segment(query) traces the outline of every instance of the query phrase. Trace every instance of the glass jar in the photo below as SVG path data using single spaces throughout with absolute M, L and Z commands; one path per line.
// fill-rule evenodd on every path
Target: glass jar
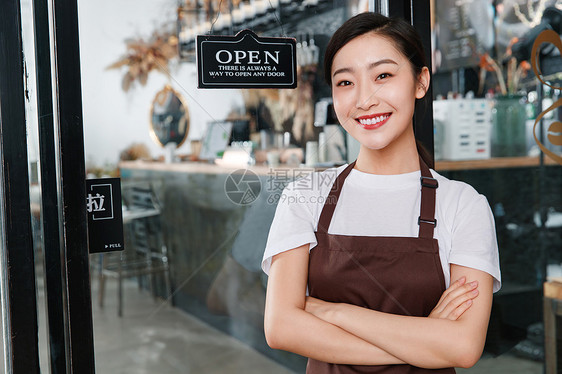
M 492 112 L 491 153 L 492 157 L 520 157 L 526 155 L 526 116 L 525 99 L 523 95 L 508 95 L 506 96 L 496 96 L 495 103 Z

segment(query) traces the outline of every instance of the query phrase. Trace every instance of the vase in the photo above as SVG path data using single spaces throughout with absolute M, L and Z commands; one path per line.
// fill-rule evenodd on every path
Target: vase
M 491 157 L 518 157 L 526 155 L 526 120 L 525 97 L 521 95 L 509 95 L 496 97 L 494 107 L 492 111 L 491 151 Z

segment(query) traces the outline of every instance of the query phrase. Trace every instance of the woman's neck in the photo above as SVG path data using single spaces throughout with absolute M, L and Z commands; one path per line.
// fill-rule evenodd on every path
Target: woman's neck
M 367 173 L 383 175 L 403 174 L 419 170 L 419 157 L 414 136 L 398 148 L 390 145 L 383 149 L 377 150 L 371 149 L 361 146 L 355 167 L 358 170 Z

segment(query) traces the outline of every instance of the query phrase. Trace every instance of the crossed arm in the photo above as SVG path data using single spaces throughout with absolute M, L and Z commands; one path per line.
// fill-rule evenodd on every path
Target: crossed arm
M 419 367 L 434 368 L 457 366 L 470 368 L 479 358 L 483 349 L 492 300 L 492 277 L 486 273 L 456 265 L 451 265 L 451 279 L 457 279 L 445 293 L 429 317 L 412 317 L 384 313 L 348 304 L 330 303 L 305 296 L 308 273 L 308 244 L 277 255 L 273 259 L 268 284 L 265 315 L 265 332 L 268 343 L 272 348 L 285 350 L 322 361 L 341 364 L 378 365 L 408 363 Z M 468 279 L 471 283 L 464 283 L 463 279 Z M 475 291 L 474 281 L 479 289 Z

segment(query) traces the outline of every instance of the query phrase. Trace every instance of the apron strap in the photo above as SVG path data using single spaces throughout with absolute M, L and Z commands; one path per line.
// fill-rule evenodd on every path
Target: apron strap
M 346 178 L 354 167 L 356 162 L 356 160 L 350 164 L 339 174 L 334 182 L 327 198 L 325 201 L 320 217 L 317 230 L 318 232 L 327 233 L 342 189 L 344 182 Z
M 428 166 L 426 164 L 420 156 L 420 166 L 421 176 L 420 180 L 421 184 L 421 192 L 420 215 L 418 218 L 419 232 L 418 237 L 423 238 L 433 238 L 434 230 L 438 221 L 435 218 L 435 212 L 436 190 L 438 186 L 438 181 L 433 178 Z

